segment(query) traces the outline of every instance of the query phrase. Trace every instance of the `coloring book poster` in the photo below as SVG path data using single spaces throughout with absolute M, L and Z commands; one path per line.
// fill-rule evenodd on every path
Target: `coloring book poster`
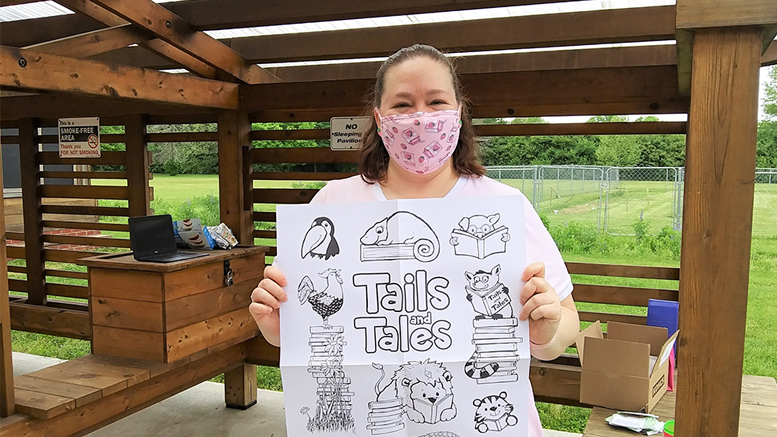
M 277 206 L 278 252 L 276 264 L 286 275 L 288 300 L 281 308 L 281 362 L 288 436 L 359 436 L 458 437 L 487 435 L 526 436 L 530 386 L 528 379 L 530 357 L 528 322 L 517 320 L 522 307 L 517 297 L 524 283 L 519 280 L 526 265 L 523 199 L 517 196 L 403 200 L 368 203 Z

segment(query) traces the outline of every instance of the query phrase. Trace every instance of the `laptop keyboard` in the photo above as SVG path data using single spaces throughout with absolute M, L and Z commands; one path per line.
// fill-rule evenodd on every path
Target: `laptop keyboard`
M 194 258 L 207 255 L 207 254 L 178 252 L 172 253 L 166 253 L 158 254 L 147 256 L 142 258 L 142 261 L 157 262 L 166 262 Z

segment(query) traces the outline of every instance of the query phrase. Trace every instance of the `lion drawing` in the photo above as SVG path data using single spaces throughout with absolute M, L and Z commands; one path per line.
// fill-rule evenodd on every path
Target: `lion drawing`
M 428 359 L 424 361 L 411 361 L 400 366 L 394 373 L 390 380 L 383 385 L 381 384 L 385 378 L 385 372 L 381 364 L 373 363 L 373 367 L 381 371 L 381 376 L 375 386 L 378 401 L 402 398 L 404 411 L 410 420 L 417 423 L 428 423 L 432 424 L 442 421 L 448 421 L 455 418 L 457 411 L 453 398 L 452 374 L 440 363 Z

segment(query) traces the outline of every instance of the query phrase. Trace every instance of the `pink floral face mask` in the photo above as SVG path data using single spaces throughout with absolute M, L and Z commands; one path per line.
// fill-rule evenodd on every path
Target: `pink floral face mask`
M 428 174 L 440 168 L 452 155 L 457 145 L 460 131 L 460 119 L 459 110 L 446 110 L 428 113 L 420 112 L 409 114 L 400 114 L 380 117 L 380 129 L 379 133 L 390 156 L 395 162 L 408 171 L 419 174 Z

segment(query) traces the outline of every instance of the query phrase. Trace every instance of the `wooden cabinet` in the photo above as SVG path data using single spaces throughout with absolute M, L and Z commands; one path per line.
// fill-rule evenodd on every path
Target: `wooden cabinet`
M 78 264 L 88 265 L 90 284 L 90 318 L 92 326 L 92 353 L 171 363 L 194 355 L 203 356 L 225 345 L 247 340 L 256 335 L 257 327 L 248 310 L 251 292 L 261 278 L 265 264 L 266 247 L 245 247 L 225 251 L 217 250 L 204 257 L 166 264 L 135 261 L 131 254 L 111 254 L 81 259 Z M 233 285 L 227 285 L 225 279 L 226 267 L 232 270 Z

